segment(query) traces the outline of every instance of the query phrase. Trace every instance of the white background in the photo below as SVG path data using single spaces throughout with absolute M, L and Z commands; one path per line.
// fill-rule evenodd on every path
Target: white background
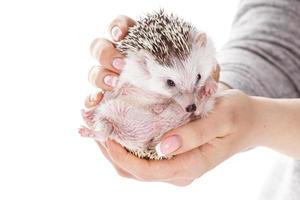
M 91 66 L 97 64 L 91 57 L 89 53 L 90 42 L 97 37 L 108 37 L 107 28 L 111 20 L 119 14 L 125 14 L 135 18 L 146 12 L 161 8 L 171 11 L 192 22 L 195 26 L 208 32 L 215 42 L 218 49 L 225 43 L 229 36 L 230 26 L 238 4 L 238 0 L 222 1 L 214 0 L 190 1 L 184 0 L 175 2 L 163 0 L 139 1 L 98 0 L 94 1 L 22 1 L 9 0 L 0 2 L 0 95 L 0 199 L 105 199 L 129 199 L 133 200 L 172 199 L 198 199 L 213 200 L 217 199 L 244 200 L 256 199 L 277 154 L 267 149 L 258 149 L 239 154 L 214 169 L 189 186 L 183 188 L 161 183 L 146 183 L 120 178 L 109 163 L 105 159 L 100 152 L 94 141 L 80 137 L 77 133 L 77 129 L 81 124 L 80 110 L 83 106 L 84 97 L 93 90 L 87 80 L 87 73 Z

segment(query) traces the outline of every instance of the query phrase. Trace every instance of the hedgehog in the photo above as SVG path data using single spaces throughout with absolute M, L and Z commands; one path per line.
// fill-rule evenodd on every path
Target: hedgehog
M 217 94 L 217 83 L 212 77 L 212 72 L 217 65 L 215 49 L 212 40 L 203 32 L 198 30 L 188 22 L 172 14 L 167 14 L 163 9 L 156 12 L 147 14 L 138 20 L 135 26 L 129 28 L 128 34 L 116 47 L 125 57 L 125 66 L 113 91 L 105 93 L 101 104 L 94 108 L 81 112 L 86 124 L 79 131 L 82 136 L 93 138 L 101 142 L 111 139 L 117 142 L 138 157 L 146 159 L 166 159 L 171 157 L 162 154 L 154 147 L 159 143 L 162 136 L 167 132 L 198 118 L 205 117 L 213 108 Z

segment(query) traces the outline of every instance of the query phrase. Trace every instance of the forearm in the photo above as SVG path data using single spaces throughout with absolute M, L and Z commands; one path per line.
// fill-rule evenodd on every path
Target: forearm
M 300 159 L 300 99 L 274 99 L 258 97 L 252 97 L 254 103 L 255 123 L 252 129 L 255 134 L 258 134 L 259 142 L 258 140 L 259 145 L 265 146 L 288 155 L 296 159 Z
M 271 1 L 255 0 L 246 0 L 241 2 L 237 13 L 233 23 L 229 41 L 223 47 L 218 53 L 218 61 L 221 67 L 220 81 L 225 83 L 232 88 L 238 89 L 249 95 L 277 98 L 296 98 L 300 97 L 300 52 L 299 48 L 300 42 L 300 29 L 298 27 L 300 20 L 300 15 L 294 15 L 287 14 L 294 11 L 297 13 L 300 9 L 300 1 L 296 1 L 288 0 L 284 1 L 276 0 Z M 258 18 L 260 20 L 252 20 Z

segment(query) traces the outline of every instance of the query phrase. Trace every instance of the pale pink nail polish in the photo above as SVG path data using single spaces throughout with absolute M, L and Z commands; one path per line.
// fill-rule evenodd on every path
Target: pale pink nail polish
M 107 86 L 108 85 L 112 87 L 115 87 L 118 79 L 117 77 L 108 75 L 109 76 L 105 76 L 104 78 L 104 82 Z
M 125 64 L 124 60 L 121 58 L 115 58 L 113 61 L 112 66 L 113 64 L 113 67 L 119 70 L 122 70 Z
M 111 32 L 112 36 L 115 41 L 118 41 L 122 34 L 122 33 L 121 29 L 117 26 L 114 26 L 111 30 Z
M 177 150 L 181 145 L 181 141 L 179 137 L 180 136 L 174 135 L 165 139 L 156 146 L 156 151 L 159 156 L 164 156 L 173 152 Z

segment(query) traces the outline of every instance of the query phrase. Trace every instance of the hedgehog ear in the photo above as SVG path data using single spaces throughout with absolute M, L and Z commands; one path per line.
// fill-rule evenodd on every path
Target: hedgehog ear
M 136 61 L 140 68 L 145 74 L 145 75 L 149 75 L 150 74 L 149 69 L 147 65 L 148 65 L 149 57 L 146 51 L 142 50 L 141 49 L 138 53 L 137 51 L 137 57 Z
M 145 51 L 144 50 L 140 50 L 138 51 L 128 51 L 127 54 L 127 58 L 129 62 L 128 65 L 133 65 L 132 68 L 134 65 L 134 69 L 132 70 L 137 70 L 138 72 L 142 72 L 144 76 L 150 74 L 147 66 L 148 62 L 147 59 L 147 55 Z
M 196 44 L 200 47 L 205 47 L 207 43 L 207 35 L 205 33 L 201 32 L 196 35 L 196 40 L 195 38 Z

